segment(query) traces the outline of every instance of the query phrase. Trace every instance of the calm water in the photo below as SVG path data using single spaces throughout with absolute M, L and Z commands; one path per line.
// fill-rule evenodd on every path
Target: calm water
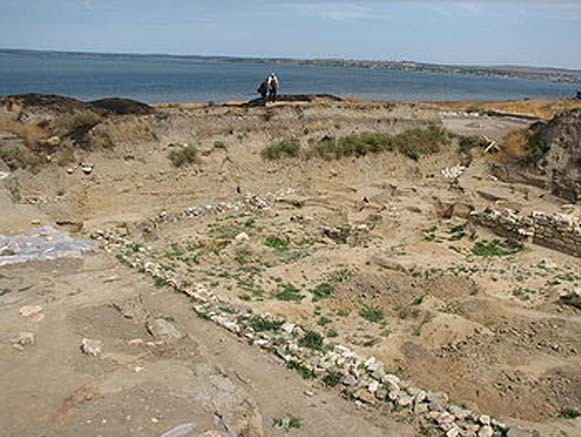
M 130 98 L 150 103 L 170 102 L 244 100 L 255 98 L 257 85 L 269 72 L 276 71 L 280 79 L 283 93 L 329 93 L 344 97 L 351 96 L 379 100 L 497 100 L 527 98 L 545 99 L 574 96 L 578 85 L 522 80 L 474 77 L 325 67 L 309 67 L 244 63 L 227 63 L 193 59 L 162 59 L 94 57 L 60 54 L 0 54 L 0 95 L 6 95 L 32 92 L 64 95 L 86 100 L 116 96 Z

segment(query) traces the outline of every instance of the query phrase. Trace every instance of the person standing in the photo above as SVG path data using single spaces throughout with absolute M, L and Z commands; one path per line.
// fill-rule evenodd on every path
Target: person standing
M 270 86 L 269 79 L 270 81 L 270 76 L 264 80 L 260 85 L 257 91 L 261 96 L 261 104 L 262 106 L 266 106 L 267 100 L 269 96 L 270 90 Z
M 267 80 L 268 81 L 269 89 L 269 101 L 274 102 L 276 102 L 278 93 L 280 86 L 280 82 L 278 78 L 275 73 L 271 73 Z

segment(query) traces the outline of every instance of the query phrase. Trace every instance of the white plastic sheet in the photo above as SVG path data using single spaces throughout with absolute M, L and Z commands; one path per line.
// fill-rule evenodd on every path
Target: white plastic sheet
M 47 261 L 62 258 L 80 258 L 84 252 L 96 251 L 97 247 L 95 243 L 74 239 L 69 235 L 59 231 L 49 226 L 45 226 L 36 229 L 26 234 L 17 236 L 0 236 L 0 266 L 33 261 Z

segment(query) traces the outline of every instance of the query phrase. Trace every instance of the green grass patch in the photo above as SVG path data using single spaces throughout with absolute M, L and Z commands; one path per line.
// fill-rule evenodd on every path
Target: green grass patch
M 330 387 L 334 387 L 338 385 L 341 381 L 342 377 L 341 373 L 337 372 L 330 372 L 323 378 L 323 382 L 326 386 Z
M 339 332 L 334 329 L 330 329 L 326 332 L 326 336 L 330 338 L 335 338 L 339 336 Z
M 313 331 L 306 331 L 305 335 L 298 341 L 299 346 L 304 347 L 315 350 L 322 350 L 324 345 L 324 337 L 318 333 Z
M 158 276 L 155 276 L 154 279 L 154 285 L 159 288 L 165 287 L 170 285 L 166 279 L 162 277 Z
M 290 246 L 290 241 L 274 235 L 270 235 L 266 237 L 264 245 L 277 251 L 278 252 L 285 252 L 289 250 Z
M 380 309 L 369 308 L 365 308 L 365 309 L 360 310 L 359 315 L 366 320 L 373 323 L 379 323 L 383 320 L 385 316 L 383 311 Z
M 275 298 L 282 301 L 290 301 L 299 302 L 306 298 L 301 294 L 301 290 L 289 283 L 279 285 L 278 290 L 274 297 Z
M 508 242 L 502 242 L 498 240 L 494 240 L 490 242 L 483 240 L 475 243 L 472 252 L 474 255 L 487 258 L 499 257 L 511 255 L 516 253 L 523 249 L 521 246 L 513 243 Z
M 315 372 L 297 361 L 292 360 L 287 363 L 287 368 L 293 370 L 297 371 L 302 378 L 307 380 L 316 378 Z
M 333 285 L 327 282 L 323 282 L 315 287 L 312 291 L 313 297 L 313 302 L 315 302 L 324 299 L 331 298 L 334 293 L 334 289 Z
M 291 140 L 286 140 L 270 145 L 261 151 L 261 155 L 264 159 L 271 160 L 277 160 L 285 158 L 295 158 L 299 156 L 301 151 L 301 147 L 299 141 L 295 139 L 289 139 Z
M 259 316 L 252 316 L 248 321 L 249 326 L 256 332 L 270 331 L 274 331 L 274 332 L 279 330 L 284 323 L 280 321 L 275 321 L 269 320 Z
M 576 419 L 580 417 L 581 417 L 581 411 L 576 409 L 568 408 L 562 410 L 560 415 L 562 418 L 569 419 Z
M 302 426 L 302 422 L 300 418 L 290 415 L 292 416 L 276 418 L 273 421 L 273 426 L 274 428 L 288 431 L 294 429 L 300 429 Z

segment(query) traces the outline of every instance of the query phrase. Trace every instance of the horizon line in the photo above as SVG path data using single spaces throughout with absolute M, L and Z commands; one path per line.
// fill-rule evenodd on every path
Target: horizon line
M 184 58 L 222 59 L 245 60 L 276 61 L 350 61 L 361 62 L 404 63 L 414 63 L 420 65 L 455 67 L 508 68 L 524 68 L 558 70 L 581 74 L 581 68 L 575 68 L 555 66 L 539 65 L 499 64 L 461 64 L 429 62 L 407 59 L 396 60 L 384 59 L 355 58 L 339 57 L 291 57 L 279 56 L 275 57 L 265 56 L 233 55 L 212 55 L 190 54 L 165 53 L 153 52 L 116 52 L 81 50 L 45 49 L 27 48 L 16 48 L 0 47 L 0 52 L 22 52 L 82 55 L 147 57 Z

